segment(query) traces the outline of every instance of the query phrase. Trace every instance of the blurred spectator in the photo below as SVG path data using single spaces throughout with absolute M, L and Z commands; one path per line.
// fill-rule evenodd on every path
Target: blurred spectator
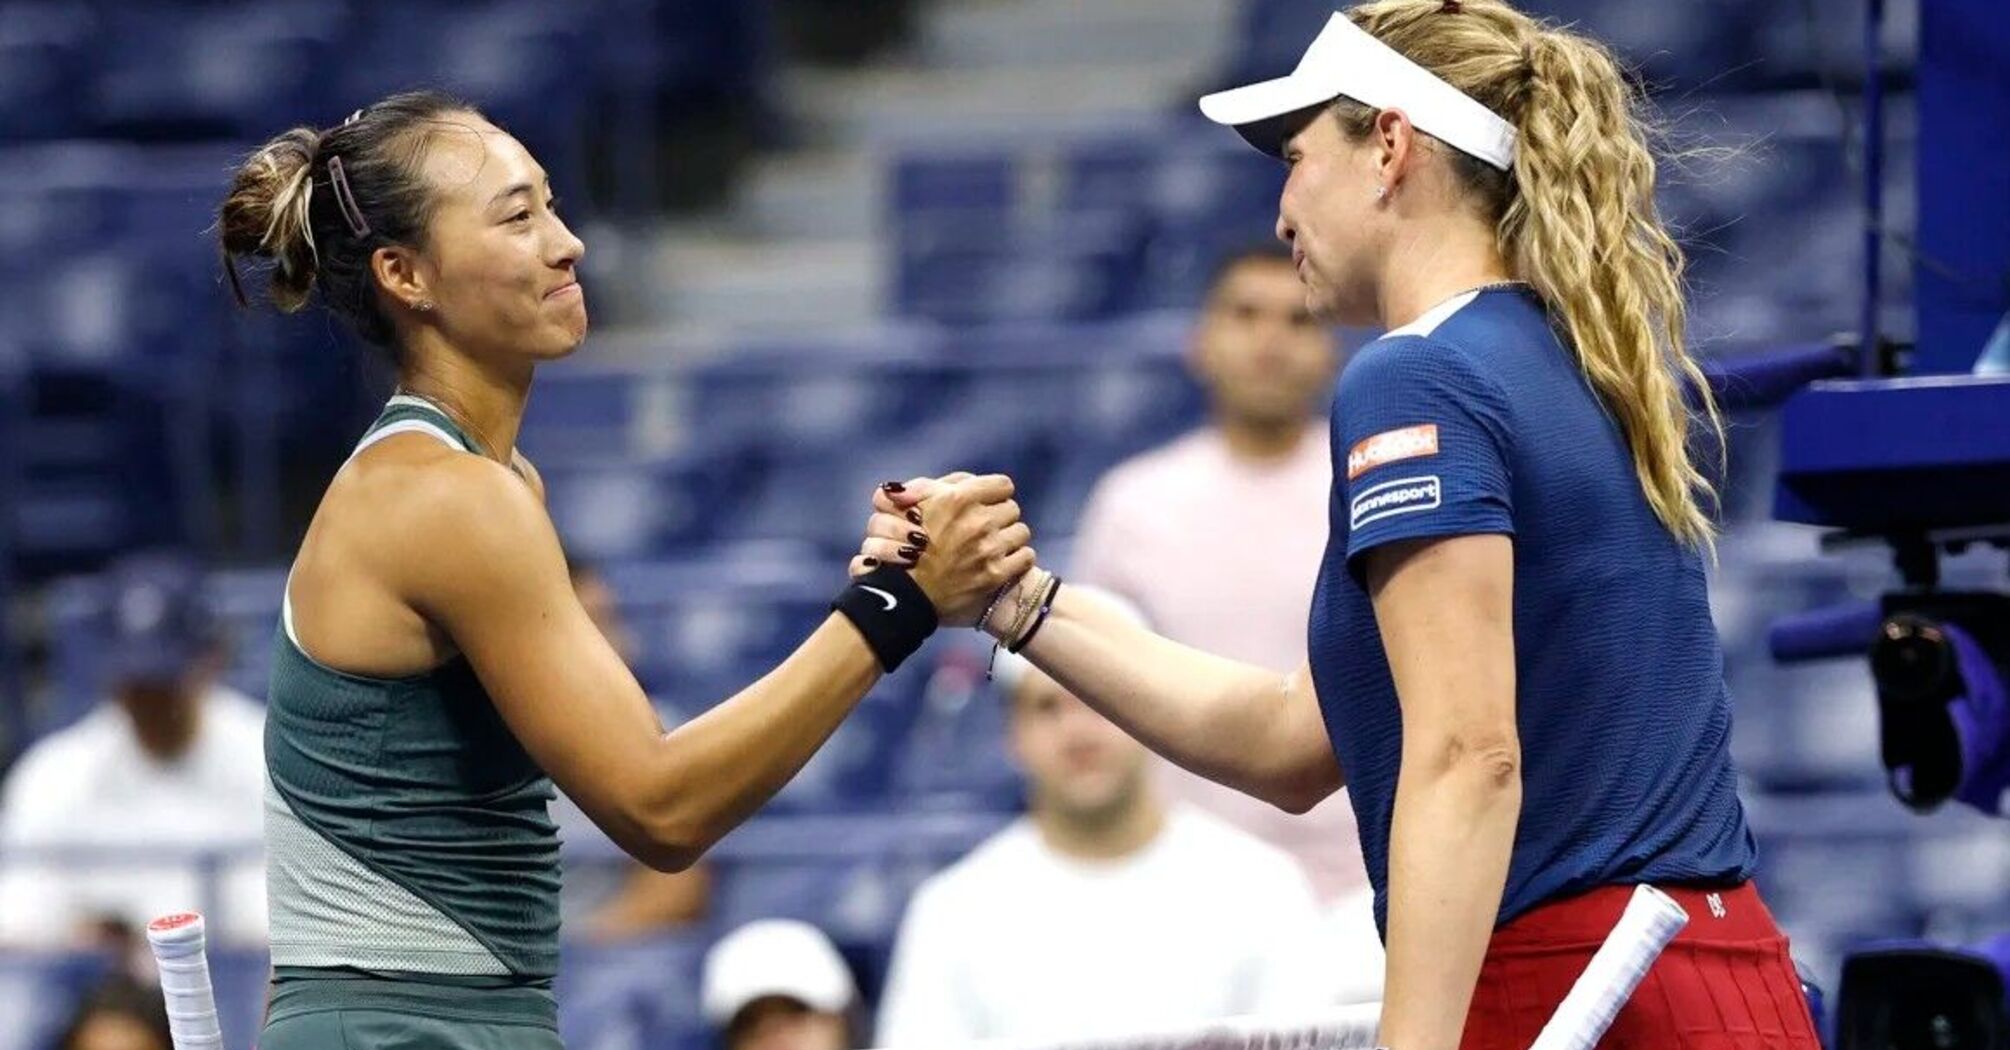
M 171 1050 L 170 1033 L 163 998 L 159 990 L 145 986 L 127 977 L 118 977 L 104 983 L 86 993 L 55 1045 L 55 1050 Z
M 584 914 L 567 926 L 576 935 L 593 942 L 606 943 L 686 927 L 704 919 L 709 902 L 711 882 L 709 868 L 702 862 L 679 873 L 660 872 L 625 858 L 615 864 L 571 869 L 567 872 L 566 891 Z M 583 608 L 627 664 L 635 666 L 636 644 L 633 634 L 623 620 L 616 595 L 597 569 L 577 560 L 569 565 L 572 584 Z M 562 800 L 553 811 L 567 837 L 603 835 L 569 800 Z M 667 704 L 651 698 L 667 731 L 684 720 Z M 611 880 L 605 876 L 611 866 L 616 873 Z
M 859 1001 L 853 976 L 828 938 L 814 926 L 794 920 L 762 920 L 746 924 L 721 939 L 705 957 L 702 982 L 702 1008 L 707 1021 L 721 1031 L 724 1050 L 848 1050 L 856 1044 L 853 1016 Z
M 1078 527 L 1072 578 L 1103 586 L 1137 603 L 1160 633 L 1191 646 L 1288 673 L 1305 663 L 1308 613 L 1327 537 L 1331 474 L 1326 415 L 1339 363 L 1335 334 L 1311 316 L 1288 250 L 1258 246 L 1224 260 L 1207 294 L 1190 346 L 1191 370 L 1210 393 L 1210 424 L 1114 468 L 1093 490 Z M 1321 901 L 1360 910 L 1354 898 L 1369 892 L 1351 805 L 1341 792 L 1299 817 L 1155 759 L 1165 791 L 1282 848 L 1303 863 Z
M 2010 312 L 2006 312 L 1979 355 L 1973 370 L 1976 375 L 2010 375 Z
M 111 674 L 112 694 L 78 721 L 28 748 L 0 793 L 0 943 L 51 946 L 101 941 L 108 926 L 137 929 L 161 913 L 205 909 L 219 941 L 261 944 L 266 931 L 266 902 L 261 847 L 263 790 L 263 707 L 218 681 L 226 659 L 221 637 L 202 596 L 202 574 L 196 563 L 172 554 L 139 554 L 110 570 L 105 660 Z M 34 856 L 35 852 L 123 850 L 103 859 Z M 214 866 L 188 852 L 218 850 L 236 859 Z M 149 853 L 179 854 L 150 860 Z
M 1027 780 L 1030 812 L 917 890 L 898 937 L 879 1017 L 878 1043 L 894 1047 L 942 1047 L 983 1039 L 1093 1035 L 1268 1011 L 1301 1012 L 1329 1002 L 1330 976 L 1321 972 L 1310 949 L 1318 911 L 1305 876 L 1287 854 L 1193 807 L 1167 806 L 1151 776 L 1146 749 L 1020 658 L 999 654 L 999 676 L 1009 693 L 1009 747 Z

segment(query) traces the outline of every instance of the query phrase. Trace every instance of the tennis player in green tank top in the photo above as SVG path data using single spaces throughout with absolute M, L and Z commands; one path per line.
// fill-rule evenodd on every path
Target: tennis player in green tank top
M 915 511 L 911 544 L 930 553 L 914 570 L 872 566 L 834 600 L 832 615 L 771 673 L 674 732 L 665 733 L 639 685 L 575 599 L 536 470 L 514 447 L 537 364 L 573 353 L 588 332 L 587 310 L 575 269 L 584 247 L 557 215 L 546 175 L 522 145 L 465 104 L 433 93 L 391 96 L 330 129 L 293 128 L 260 148 L 240 168 L 218 218 L 228 275 L 242 303 L 238 259 L 264 260 L 271 301 L 289 312 L 316 300 L 394 358 L 402 387 L 331 482 L 293 563 L 275 645 L 267 734 L 267 828 L 274 984 L 262 1048 L 553 1048 L 559 1045 L 550 985 L 558 960 L 558 837 L 545 809 L 555 780 L 622 847 L 658 869 L 683 869 L 798 772 L 870 688 L 941 623 L 966 625 L 1035 559 L 1007 478 L 964 476 Z

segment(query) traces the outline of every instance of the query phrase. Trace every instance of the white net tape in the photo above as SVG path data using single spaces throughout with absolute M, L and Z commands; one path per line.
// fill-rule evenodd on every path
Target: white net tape
M 1637 888 L 1624 914 L 1539 1035 L 1531 1050 L 1588 1050 L 1597 1043 L 1665 946 L 1688 921 L 1687 913 L 1670 898 L 1649 886 Z M 1225 1020 L 1162 1030 L 1068 1040 L 992 1041 L 972 1045 L 968 1050 L 1369 1050 L 1375 1046 L 1380 1012 L 1379 1003 L 1330 1011 L 1301 1018 L 1265 1016 Z
M 1367 1004 L 1301 1017 L 1269 1015 L 1222 1020 L 1156 1031 L 1140 1031 L 1071 1040 L 990 1041 L 969 1045 L 966 1050 L 1366 1050 L 1375 1046 L 1380 1004 Z

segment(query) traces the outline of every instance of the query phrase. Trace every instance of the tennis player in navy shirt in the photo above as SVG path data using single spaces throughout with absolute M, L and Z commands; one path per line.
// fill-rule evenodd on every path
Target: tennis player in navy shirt
M 1545 901 L 1617 883 L 1738 884 L 1751 876 L 1755 857 L 1728 755 L 1730 710 L 1699 548 L 1676 540 L 1643 498 L 1625 439 L 1607 419 L 1538 301 L 1523 284 L 1507 283 L 1459 294 L 1361 350 L 1341 379 L 1332 424 L 1336 477 L 1327 555 L 1312 605 L 1309 663 L 1332 741 L 1364 819 L 1363 848 L 1371 870 L 1387 872 L 1404 737 L 1395 668 L 1384 655 L 1370 583 L 1374 552 L 1446 537 L 1498 536 L 1511 554 L 1512 617 L 1514 709 L 1523 805 L 1498 914 L 1508 922 Z M 1378 913 L 1387 913 L 1387 879 L 1379 883 Z
M 1785 939 L 1752 886 L 1756 858 L 1728 751 L 1730 708 L 1703 572 L 1714 536 L 1707 477 L 1692 459 L 1692 437 L 1720 427 L 1683 337 L 1682 258 L 1654 208 L 1655 162 L 1633 92 L 1610 53 L 1588 37 L 1536 22 L 1499 0 L 1380 0 L 1335 14 L 1290 75 L 1203 98 L 1202 111 L 1290 166 L 1277 220 L 1315 313 L 1388 331 L 1348 363 L 1334 401 L 1329 542 L 1312 605 L 1306 666 L 1288 677 L 1179 646 L 1077 600 L 1041 567 L 1004 592 L 980 625 L 1153 748 L 1193 770 L 1294 811 L 1348 785 L 1388 950 L 1380 1042 L 1394 1050 L 1525 1050 L 1535 1039 L 1641 883 L 1669 892 L 1693 917 L 1616 1017 L 1605 1045 L 1676 1050 L 1814 1050 L 1818 1045 Z M 909 561 L 906 508 L 934 484 L 921 479 L 881 492 L 855 569 Z M 1221 506 L 1229 517 L 1269 513 L 1268 507 Z

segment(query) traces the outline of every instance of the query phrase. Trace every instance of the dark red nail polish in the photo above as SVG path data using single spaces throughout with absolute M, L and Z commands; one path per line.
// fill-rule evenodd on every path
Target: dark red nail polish
M 929 544 L 929 538 L 923 533 L 916 531 L 912 531 L 908 534 L 908 538 L 911 544 L 920 549 L 925 550 Z
M 878 559 L 871 557 L 863 557 L 862 564 L 868 568 L 877 568 L 880 564 Z
M 919 548 L 912 546 L 903 546 L 896 551 L 902 558 L 911 561 L 917 560 L 922 552 Z
M 906 513 L 906 518 L 913 524 L 919 526 L 924 524 L 923 518 L 918 509 L 909 508 Z
M 882 490 L 890 494 L 899 494 L 905 492 L 905 485 L 896 481 L 886 481 L 880 486 Z

